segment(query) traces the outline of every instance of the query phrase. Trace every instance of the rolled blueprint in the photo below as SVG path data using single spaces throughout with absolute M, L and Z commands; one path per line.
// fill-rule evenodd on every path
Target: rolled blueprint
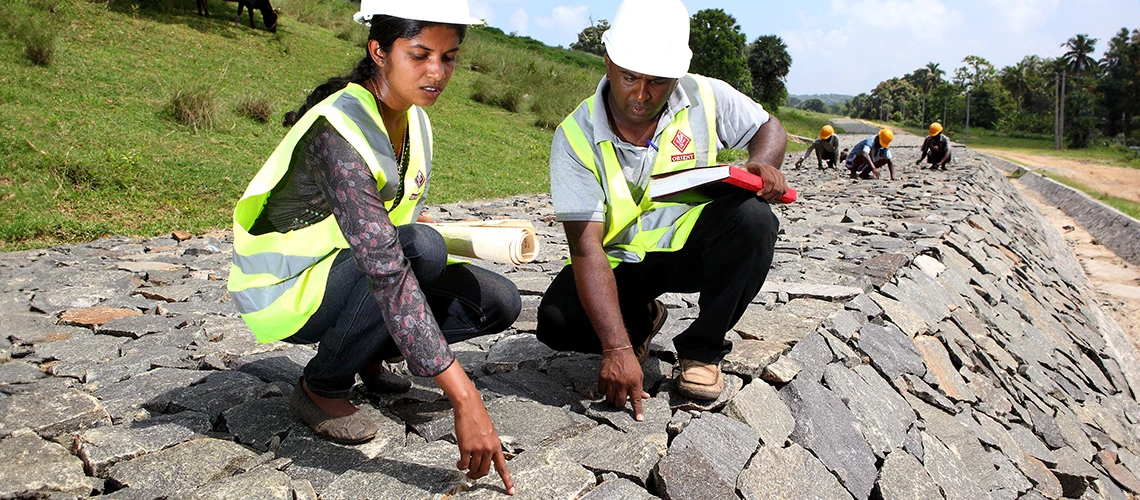
M 501 220 L 443 223 L 428 223 L 444 237 L 448 253 L 457 256 L 517 265 L 529 262 L 538 255 L 538 239 L 533 225 L 529 220 L 509 219 Z

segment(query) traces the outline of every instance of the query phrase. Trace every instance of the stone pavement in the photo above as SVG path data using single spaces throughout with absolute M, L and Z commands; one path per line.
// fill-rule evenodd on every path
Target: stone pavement
M 1125 498 L 1140 491 L 1140 410 L 1132 351 L 1090 294 L 1088 282 L 1061 238 L 986 160 L 963 149 L 948 173 L 915 170 L 918 137 L 899 136 L 894 151 L 906 169 L 901 182 L 850 181 L 839 172 L 809 168 L 787 171 L 802 200 L 777 209 L 783 222 L 774 266 L 762 293 L 729 335 L 735 347 L 724 363 L 727 390 L 711 404 L 685 400 L 673 390 L 674 337 L 697 317 L 696 295 L 668 294 L 669 319 L 644 366 L 649 399 L 643 424 L 593 399 L 599 356 L 556 353 L 535 341 L 536 305 L 568 251 L 546 194 L 449 205 L 430 210 L 439 219 L 518 217 L 534 219 L 543 238 L 540 259 L 523 267 L 488 265 L 513 279 L 523 295 L 525 311 L 510 331 L 453 346 L 461 362 L 482 392 L 506 449 L 521 498 L 815 498 L 954 499 Z M 225 290 L 230 248 L 228 232 L 140 240 L 116 237 L 73 246 L 0 255 L 0 464 L 0 497 L 229 498 L 505 498 L 497 476 L 470 482 L 456 471 L 450 406 L 429 379 L 417 379 L 411 392 L 378 399 L 354 398 L 382 429 L 376 441 L 344 447 L 317 438 L 289 412 L 285 399 L 314 350 L 282 343 L 258 345 L 235 313 Z M 845 146 L 862 137 L 844 135 Z

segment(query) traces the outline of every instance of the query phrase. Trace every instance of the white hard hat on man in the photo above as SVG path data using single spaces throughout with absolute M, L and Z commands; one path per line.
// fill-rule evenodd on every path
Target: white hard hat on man
M 360 9 L 354 16 L 355 21 L 362 24 L 368 25 L 373 15 L 385 15 L 407 19 L 450 24 L 469 25 L 478 25 L 485 24 L 482 20 L 471 16 L 468 0 L 434 0 L 430 1 L 394 0 L 361 0 Z
M 609 30 L 604 33 L 602 39 L 611 62 L 621 67 L 642 74 L 667 78 L 680 78 L 688 72 L 692 53 L 689 47 L 690 19 L 686 8 L 680 0 L 625 0 L 620 5 Z

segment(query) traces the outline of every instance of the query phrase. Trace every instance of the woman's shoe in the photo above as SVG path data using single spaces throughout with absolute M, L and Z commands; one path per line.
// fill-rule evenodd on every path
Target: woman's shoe
M 410 381 L 394 373 L 380 365 L 380 373 L 374 375 L 368 374 L 363 371 L 358 374 L 362 381 L 366 392 L 377 394 L 385 394 L 405 392 L 411 388 L 412 384 Z
M 359 410 L 351 415 L 340 417 L 332 417 L 319 408 L 307 394 L 300 382 L 294 388 L 289 402 L 291 410 L 318 435 L 340 444 L 359 444 L 373 439 L 378 431 L 378 427 L 373 420 Z

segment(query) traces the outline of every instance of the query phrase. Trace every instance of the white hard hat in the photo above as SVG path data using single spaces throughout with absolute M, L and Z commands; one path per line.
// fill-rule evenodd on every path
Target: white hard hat
M 421 0 L 417 1 L 407 0 L 361 0 L 360 9 L 354 16 L 355 21 L 362 24 L 368 25 L 373 15 L 385 15 L 407 19 L 431 22 L 466 25 L 485 24 L 482 20 L 471 16 L 467 0 Z
M 689 46 L 690 20 L 687 10 L 680 0 L 625 0 L 620 5 L 609 30 L 604 33 L 602 38 L 611 61 L 624 68 L 635 72 L 658 77 L 679 78 L 687 74 L 692 54 Z

